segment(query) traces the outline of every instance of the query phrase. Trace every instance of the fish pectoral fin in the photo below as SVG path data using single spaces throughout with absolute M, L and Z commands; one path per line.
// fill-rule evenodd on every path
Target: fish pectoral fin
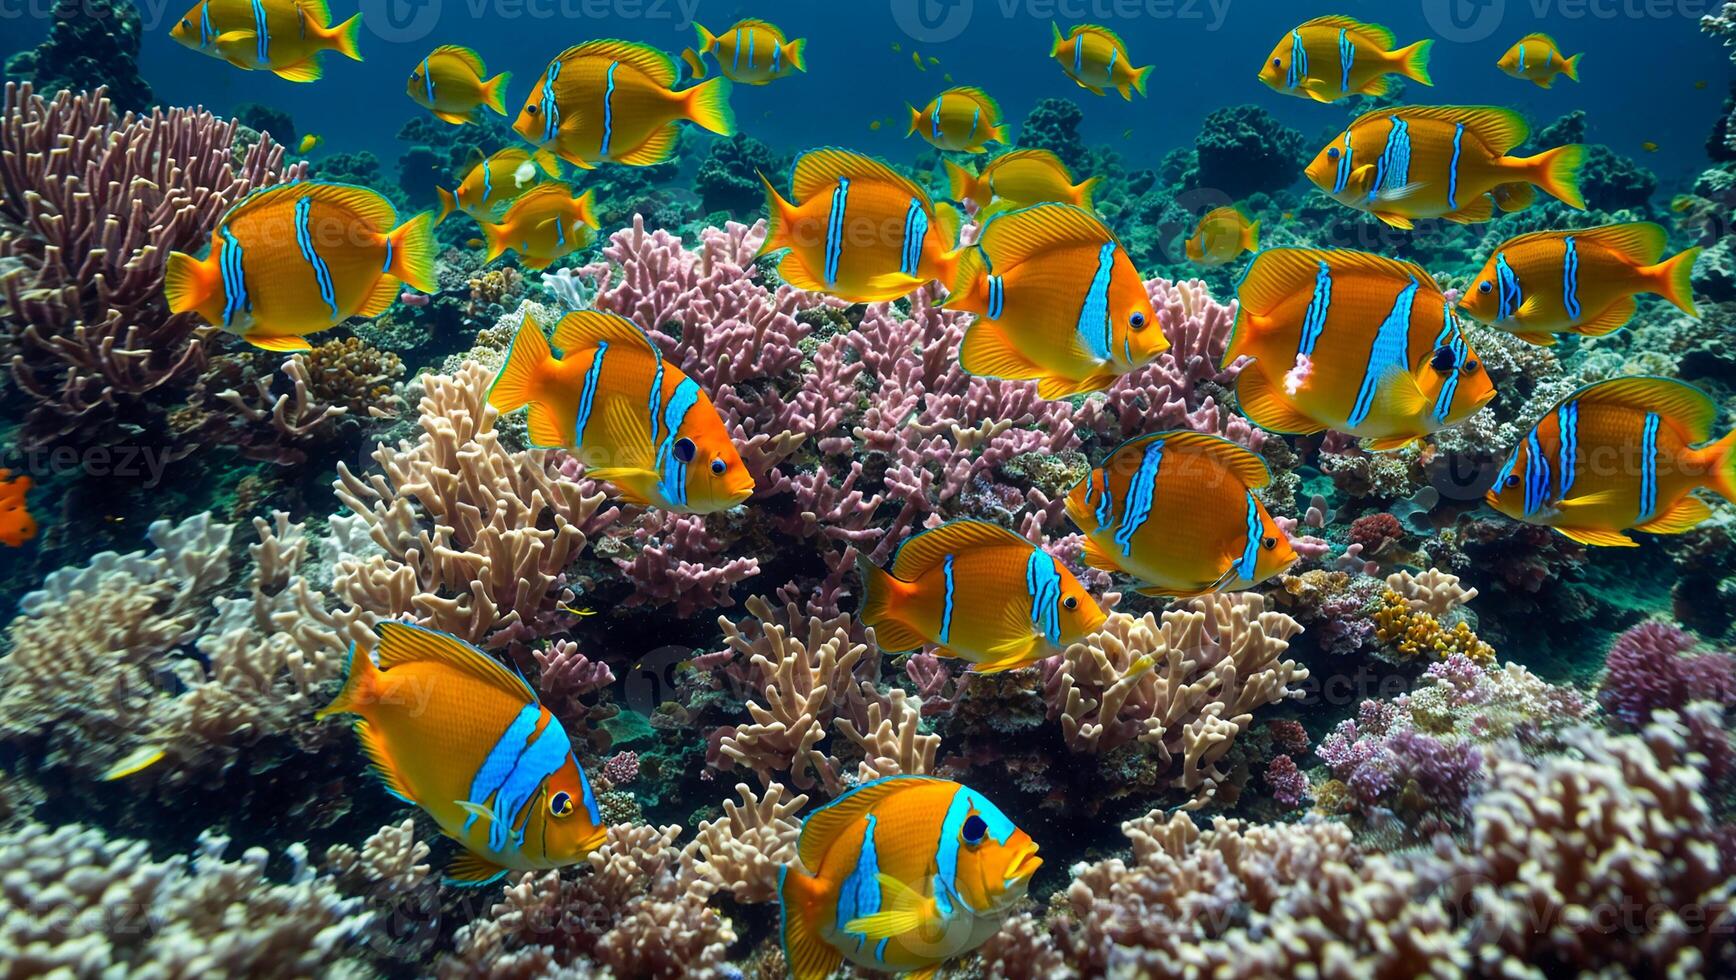
M 981 674 L 993 674 L 1021 668 L 1035 663 L 1038 658 L 1035 654 L 1041 641 L 1036 635 L 1027 633 L 1027 635 L 992 646 L 988 649 L 989 659 L 971 665 L 971 672 Z M 1024 622 L 1022 627 L 1029 629 L 1029 622 Z
M 1585 337 L 1594 337 L 1606 335 L 1625 326 L 1635 314 L 1637 307 L 1635 297 L 1626 296 L 1617 300 L 1602 312 L 1578 325 L 1575 332 Z
M 1000 325 L 985 318 L 979 318 L 967 329 L 959 354 L 960 365 L 968 373 L 979 376 L 1009 380 L 1027 380 L 1045 377 L 1048 372 L 1017 348 Z
M 936 975 L 939 968 L 939 964 L 935 964 L 916 970 L 904 974 L 905 980 L 932 980 Z
M 1237 378 L 1236 392 L 1238 403 L 1244 415 L 1263 428 L 1276 433 L 1305 435 L 1324 431 L 1327 426 L 1308 417 L 1293 406 L 1282 391 L 1256 365 L 1243 369 Z
M 1116 572 L 1124 570 L 1115 558 L 1106 550 L 1091 535 L 1086 535 L 1084 539 L 1082 560 L 1089 567 L 1105 571 Z
M 1413 420 L 1424 414 L 1430 408 L 1430 399 L 1410 372 L 1397 364 L 1388 366 L 1376 383 L 1375 405 L 1369 415 L 1389 420 Z M 1380 437 L 1375 440 L 1374 445 L 1397 438 L 1404 440 L 1399 445 L 1409 444 L 1416 436 L 1407 435 L 1400 437 Z
M 652 132 L 639 146 L 624 153 L 613 155 L 614 162 L 634 166 L 647 166 L 664 162 L 675 153 L 679 130 L 676 123 L 672 122 Z
M 492 822 L 494 816 L 493 811 L 484 805 L 467 800 L 453 800 L 454 805 L 479 821 Z
M 871 941 L 909 934 L 926 932 L 941 920 L 933 899 L 923 896 L 898 878 L 882 873 L 876 877 L 886 896 L 887 908 L 879 913 L 850 920 L 844 925 L 844 931 L 864 935 Z
M 1365 450 L 1371 452 L 1390 452 L 1402 449 L 1418 441 L 1420 437 L 1415 435 L 1396 435 L 1365 440 L 1361 445 Z
M 1574 541 L 1591 546 L 1614 547 L 1635 547 L 1638 543 L 1619 531 L 1594 528 L 1579 528 L 1554 526 L 1555 530 Z
M 792 251 L 779 264 L 778 273 L 785 283 L 795 288 L 809 292 L 825 293 L 830 291 L 830 287 L 809 269 L 804 261 L 796 252 Z
M 1556 345 L 1558 341 L 1555 335 L 1551 333 L 1535 331 L 1514 333 L 1516 337 L 1528 343 L 1538 346 L 1547 347 Z
M 1655 519 L 1639 525 L 1635 529 L 1656 534 L 1679 534 L 1692 530 L 1712 516 L 1711 508 L 1703 501 L 1693 496 L 1685 496 Z
M 475 122 L 474 114 L 430 109 L 431 113 L 438 118 L 452 125 L 463 125 Z
M 1389 226 L 1403 230 L 1410 230 L 1414 228 L 1414 223 L 1410 217 L 1388 211 L 1372 211 L 1374 216 Z
M 506 876 L 508 869 L 468 851 L 464 851 L 455 857 L 448 866 L 443 877 L 444 883 L 460 887 L 482 887 L 498 881 Z
M 253 346 L 266 350 L 288 353 L 309 351 L 313 349 L 304 337 L 291 335 L 265 335 L 251 333 L 242 335 L 242 339 Z
M 294 64 L 273 68 L 272 71 L 281 78 L 291 82 L 308 83 L 319 81 L 323 76 L 323 70 L 317 59 L 310 57 Z

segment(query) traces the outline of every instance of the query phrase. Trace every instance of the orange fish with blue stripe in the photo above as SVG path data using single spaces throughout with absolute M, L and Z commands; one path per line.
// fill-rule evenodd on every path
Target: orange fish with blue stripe
M 1151 433 L 1125 442 L 1070 491 L 1066 499 L 1067 514 L 1086 536 L 1085 562 L 1094 568 L 1127 574 L 1143 583 L 1136 591 L 1154 596 L 1194 596 L 1222 590 L 1248 589 L 1282 572 L 1298 559 L 1287 537 L 1254 492 L 1270 485 L 1270 473 L 1264 461 L 1246 448 L 1215 436 L 1183 430 Z
M 246 70 L 268 70 L 289 81 L 312 82 L 322 78 L 322 69 L 315 55 L 325 50 L 336 51 L 353 60 L 362 60 L 357 47 L 362 24 L 360 13 L 333 28 L 327 0 L 199 0 L 170 31 L 171 37 L 183 45 Z
M 1459 308 L 1476 320 L 1506 330 L 1533 344 L 1554 345 L 1556 333 L 1568 333 L 1591 337 L 1609 334 L 1627 324 L 1635 314 L 1637 294 L 1660 294 L 1690 316 L 1698 316 L 1693 300 L 1692 272 L 1701 249 L 1695 246 L 1661 262 L 1668 235 L 1662 226 L 1649 222 L 1632 222 L 1585 229 L 1534 232 L 1513 238 L 1499 245 L 1462 297 Z
M 475 50 L 457 45 L 445 45 L 435 49 L 413 68 L 406 86 L 407 95 L 444 121 L 456 125 L 476 122 L 483 107 L 506 116 L 506 96 L 512 73 L 506 71 L 486 80 L 486 64 Z
M 1076 84 L 1101 97 L 1107 89 L 1114 89 L 1130 102 L 1134 91 L 1145 96 L 1152 66 L 1136 67 L 1132 65 L 1126 45 L 1116 33 L 1102 25 L 1082 24 L 1075 27 L 1065 36 L 1052 21 L 1052 42 L 1049 54 Z
M 396 621 L 376 626 L 378 665 L 365 649 L 352 645 L 347 677 L 338 696 L 315 717 L 355 714 L 354 731 L 375 773 L 393 797 L 422 807 L 445 834 L 466 848 L 447 869 L 447 883 L 477 887 L 500 880 L 510 871 L 559 868 L 580 862 L 605 839 L 605 829 L 593 789 L 560 722 L 545 708 L 522 676 L 480 650 L 448 634 Z
M 539 173 L 555 179 L 560 176 L 558 160 L 551 152 L 533 152 L 518 148 L 508 148 L 484 159 L 479 151 L 473 153 L 469 168 L 454 190 L 436 189 L 442 205 L 434 223 L 439 224 L 455 211 L 462 211 L 480 222 L 493 222 L 505 207 L 536 185 Z
M 977 672 L 990 673 L 1016 669 L 1057 653 L 1102 627 L 1106 614 L 1071 572 L 1046 552 L 1004 527 L 980 521 L 958 520 L 915 535 L 902 544 L 889 571 L 878 568 L 864 557 L 857 562 L 864 592 L 859 617 L 865 626 L 874 627 L 879 648 L 897 653 L 934 643 L 944 655 L 970 660 Z
M 703 79 L 707 73 L 704 55 L 711 54 L 718 60 L 720 73 L 735 82 L 752 85 L 763 85 L 798 71 L 805 72 L 805 39 L 788 40 L 779 28 L 762 20 L 748 18 L 741 20 L 720 35 L 714 35 L 704 26 L 694 23 L 699 47 L 683 50 L 682 57 L 694 79 Z
M 1556 42 L 1548 35 L 1540 32 L 1530 34 L 1518 41 L 1496 62 L 1502 71 L 1512 77 L 1530 80 L 1540 87 L 1551 88 L 1555 80 L 1563 75 L 1575 82 L 1579 82 L 1579 66 L 1584 53 L 1568 57 L 1564 56 Z
M 660 351 L 641 329 L 625 318 L 597 311 L 570 313 L 557 324 L 552 340 L 563 356 L 555 357 L 539 326 L 528 317 L 519 328 L 506 362 L 489 393 L 489 402 L 504 414 L 529 405 L 529 440 L 536 448 L 566 448 L 587 465 L 586 476 L 612 483 L 627 502 L 685 513 L 712 513 L 744 502 L 756 488 L 713 403 L 697 382 L 663 359 Z
M 219 221 L 205 259 L 178 252 L 170 253 L 165 274 L 165 296 L 172 312 L 192 312 L 259 348 L 277 351 L 311 350 L 303 336 L 337 326 L 351 317 L 372 317 L 389 309 L 405 284 L 428 294 L 437 291 L 432 214 L 422 213 L 399 225 L 394 207 L 376 190 L 327 182 L 295 182 L 257 190 L 232 207 Z
M 571 187 L 563 182 L 547 182 L 535 186 L 517 197 L 499 223 L 479 222 L 487 247 L 487 260 L 491 261 L 510 249 L 516 251 L 522 264 L 531 269 L 544 269 L 556 260 L 590 244 L 599 225 L 594 209 L 594 191 L 588 190 L 575 195 Z
M 576 45 L 560 53 L 537 79 L 513 127 L 518 134 L 535 146 L 549 148 L 574 165 L 588 169 L 600 161 L 647 167 L 668 160 L 675 153 L 681 121 L 687 121 L 724 136 L 732 135 L 735 124 L 728 100 L 731 83 L 722 77 L 676 91 L 678 70 L 672 57 L 648 45 L 620 40 L 595 40 Z
M 760 255 L 788 248 L 778 273 L 790 285 L 813 292 L 827 293 L 855 302 L 879 302 L 902 298 L 930 281 L 949 281 L 957 265 L 957 243 L 962 217 L 951 205 L 936 205 L 925 190 L 879 161 L 845 150 L 828 148 L 809 151 L 794 162 L 791 200 L 786 200 L 762 173 L 760 177 L 767 191 L 769 227 Z
M 786 961 L 794 980 L 825 980 L 846 961 L 868 970 L 931 978 L 939 965 L 975 950 L 991 937 L 1029 890 L 1030 880 L 1042 864 L 1037 844 L 984 795 L 952 780 L 900 774 L 864 783 L 806 817 L 797 842 L 799 863 L 780 867 L 781 938 Z
M 941 150 L 977 153 L 986 152 L 986 143 L 1005 142 L 1006 136 L 998 103 L 978 87 L 960 86 L 942 92 L 920 110 L 908 104 L 909 126 L 906 135 L 920 134 L 924 140 Z
M 1528 523 L 1551 527 L 1577 542 L 1601 546 L 1634 546 L 1626 530 L 1675 535 L 1692 530 L 1711 516 L 1711 507 L 1693 494 L 1704 489 L 1736 502 L 1736 431 L 1709 444 L 1719 411 L 1712 399 L 1693 386 L 1667 378 L 1629 377 L 1598 382 L 1574 392 L 1543 416 L 1511 453 L 1487 495 L 1488 504 L 1505 515 Z
M 1213 267 L 1228 263 L 1243 253 L 1259 250 L 1260 221 L 1251 221 L 1243 211 L 1233 206 L 1215 208 L 1202 217 L 1194 234 L 1185 241 L 1184 250 L 1188 259 L 1197 264 Z
M 1053 151 L 1041 149 L 1020 149 L 997 155 L 974 174 L 961 165 L 949 160 L 942 161 L 948 174 L 951 198 L 958 201 L 971 201 L 977 206 L 979 217 L 993 205 L 999 210 L 1011 210 L 1052 202 L 1071 204 L 1088 210 L 1092 208 L 1092 193 L 1099 180 L 1096 176 L 1076 184 L 1069 170 Z
M 1274 248 L 1257 255 L 1238 284 L 1238 313 L 1221 365 L 1227 367 L 1242 355 L 1255 359 L 1237 375 L 1237 397 L 1242 413 L 1266 430 L 1288 434 L 1311 434 L 1329 429 L 1369 439 L 1373 451 L 1395 450 L 1470 416 L 1494 397 L 1494 387 L 1465 336 L 1452 304 L 1422 267 L 1358 251 Z
M 1046 204 L 996 216 L 983 227 L 977 246 L 962 253 L 946 308 L 978 314 L 965 334 L 959 361 L 966 371 L 981 376 L 1015 380 L 1037 380 L 1042 398 L 1055 399 L 1104 389 L 1120 377 L 1150 362 L 1169 346 L 1138 271 L 1113 233 L 1095 215 L 1070 205 Z
M 28 476 L 20 476 L 14 479 L 10 470 L 0 468 L 0 542 L 14 548 L 22 547 L 26 542 L 34 538 L 37 532 L 37 525 L 27 506 L 27 493 L 34 484 Z
M 1320 151 L 1305 171 L 1310 181 L 1342 204 L 1370 213 L 1393 227 L 1409 229 L 1417 218 L 1441 218 L 1460 223 L 1489 221 L 1497 204 L 1504 210 L 1519 210 L 1533 202 L 1533 184 L 1572 207 L 1584 210 L 1578 175 L 1585 153 L 1583 146 L 1573 144 L 1556 147 L 1526 158 L 1507 155 L 1529 137 L 1529 126 L 1516 111 L 1499 107 L 1407 106 L 1369 111 Z
M 1433 85 L 1428 66 L 1434 40 L 1426 39 L 1398 49 L 1393 32 L 1379 24 L 1365 23 L 1344 15 L 1326 15 L 1300 24 L 1273 48 L 1258 77 L 1264 84 L 1278 92 L 1329 104 L 1356 94 L 1379 97 L 1389 94 L 1392 86 L 1388 75 L 1396 74 L 1427 85 Z

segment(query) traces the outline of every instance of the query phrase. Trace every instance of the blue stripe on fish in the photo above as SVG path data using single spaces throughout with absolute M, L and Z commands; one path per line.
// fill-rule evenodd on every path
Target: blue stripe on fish
M 998 320 L 1004 311 L 1004 282 L 1002 276 L 990 274 L 987 279 L 988 287 L 988 303 L 986 316 L 992 320 Z
M 390 272 L 392 265 L 392 261 L 395 247 L 394 242 L 390 234 L 385 237 L 385 258 L 382 267 L 383 272 Z
M 1308 60 L 1305 46 L 1299 30 L 1293 30 L 1292 35 L 1292 49 L 1290 62 L 1287 75 L 1287 87 L 1292 89 L 1296 88 L 1306 79 L 1308 70 Z
M 1579 287 L 1578 275 L 1579 269 L 1579 258 L 1574 236 L 1568 235 L 1564 240 L 1563 291 L 1563 302 L 1567 315 L 1577 321 L 1582 313 L 1581 305 L 1578 297 Z
M 1525 497 L 1524 514 L 1530 516 L 1539 512 L 1547 501 L 1551 482 L 1551 469 L 1547 458 L 1542 451 L 1537 427 L 1533 427 L 1526 439 L 1527 455 L 1525 477 Z
M 1526 48 L 1525 44 L 1521 42 L 1518 49 L 1518 71 L 1523 74 L 1527 69 L 1527 61 Z
M 201 4 L 200 28 L 201 32 L 201 48 L 211 47 L 216 38 L 216 34 L 211 24 L 209 10 L 209 0 Z
M 1642 432 L 1641 463 L 1640 509 L 1635 523 L 1645 523 L 1656 517 L 1658 490 L 1658 464 L 1657 443 L 1660 424 L 1660 414 L 1653 412 L 1646 415 Z
M 304 196 L 298 199 L 294 207 L 294 231 L 302 256 L 313 271 L 315 282 L 322 299 L 329 307 L 334 322 L 338 317 L 339 312 L 335 299 L 335 291 L 328 266 L 318 254 L 313 244 L 309 223 L 312 201 L 312 197 Z
M 1449 212 L 1458 210 L 1456 198 L 1462 147 L 1462 140 L 1465 128 L 1463 122 L 1456 124 L 1453 142 L 1453 149 L 1448 174 L 1449 183 L 1448 188 L 1448 202 Z
M 1371 346 L 1355 403 L 1346 424 L 1352 428 L 1364 422 L 1374 406 L 1382 380 L 1393 368 L 1402 371 L 1409 369 L 1407 357 L 1412 306 L 1419 287 L 1414 278 L 1399 293 L 1390 312 L 1379 328 Z
M 1263 541 L 1263 524 L 1261 520 L 1258 502 L 1252 492 L 1247 492 L 1246 525 L 1244 550 L 1234 567 L 1236 575 L 1240 581 L 1252 583 L 1255 578 L 1259 550 Z
M 771 71 L 774 75 L 780 71 L 781 61 L 781 41 L 774 41 L 774 45 L 771 63 Z
M 580 446 L 584 444 L 585 431 L 594 408 L 594 402 L 599 386 L 605 358 L 609 345 L 608 341 L 602 341 L 598 343 L 594 358 L 585 375 L 575 421 L 574 446 Z
M 551 63 L 545 75 L 541 104 L 544 126 L 543 143 L 551 142 L 557 137 L 560 119 L 560 111 L 554 88 L 557 79 L 562 69 L 562 64 L 558 59 Z
M 1120 545 L 1123 556 L 1130 556 L 1133 538 L 1149 519 L 1163 460 L 1164 439 L 1155 439 L 1146 446 L 1139 468 L 1130 479 L 1125 498 L 1125 506 L 1119 526 L 1114 536 L 1115 543 Z
M 474 775 L 465 801 L 479 805 L 486 804 L 492 796 L 498 798 L 526 750 L 526 743 L 534 733 L 541 716 L 540 706 L 533 702 L 522 707 L 496 741 Z M 468 812 L 461 830 L 466 833 L 478 818 L 476 813 Z M 492 821 L 489 830 L 492 847 L 495 833 L 495 826 L 501 822 L 497 819 Z
M 885 963 L 885 952 L 889 944 L 891 937 L 883 937 L 876 945 L 874 955 L 877 962 Z
M 932 134 L 935 141 L 939 142 L 942 138 L 942 123 L 941 118 L 944 95 L 936 98 L 932 115 Z
M 1107 292 L 1110 284 L 1116 247 L 1115 241 L 1103 243 L 1100 249 L 1097 269 L 1087 289 L 1075 329 L 1086 350 L 1101 362 L 1111 360 L 1113 325 L 1110 320 Z
M 1345 189 L 1352 170 L 1353 146 L 1350 131 L 1345 131 L 1344 138 L 1345 148 L 1338 161 L 1333 190 L 1334 195 L 1342 193 Z
M 736 33 L 732 56 L 732 71 L 739 71 L 742 45 L 742 39 L 743 31 L 738 28 Z
M 688 462 L 678 459 L 673 450 L 687 415 L 697 402 L 701 390 L 691 378 L 684 378 L 673 393 L 665 410 L 664 421 L 666 434 L 657 456 L 657 468 L 661 476 L 657 487 L 665 500 L 676 506 L 686 506 L 688 501 L 687 478 Z
M 491 809 L 493 816 L 489 829 L 490 847 L 497 852 L 523 844 L 523 829 L 514 832 L 513 827 L 518 821 L 518 815 L 544 784 L 572 755 L 571 745 L 563 727 L 551 715 L 519 756 L 497 792 Z M 540 710 L 540 706 L 533 704 L 526 707 Z
M 1118 48 L 1111 46 L 1111 52 L 1106 67 L 1106 81 L 1113 83 L 1114 75 L 1113 70 L 1118 54 Z
M 232 325 L 236 314 L 244 310 L 251 311 L 251 304 L 245 280 L 243 247 L 226 224 L 219 230 L 225 242 L 220 261 L 225 297 L 223 319 L 225 327 Z
M 606 85 L 603 100 L 602 132 L 600 145 L 599 156 L 604 158 L 608 156 L 612 139 L 612 124 L 613 120 L 612 97 L 615 90 L 615 74 L 620 62 L 611 62 L 606 72 Z
M 1077 34 L 1075 37 L 1073 69 L 1075 76 L 1082 76 L 1083 34 Z
M 603 825 L 599 804 L 587 775 L 584 769 L 575 756 L 569 755 L 580 777 L 582 801 L 593 824 L 597 826 Z
M 656 362 L 656 367 L 648 395 L 648 414 L 650 425 L 650 442 L 654 445 L 658 442 L 661 422 L 660 413 L 665 365 L 660 349 L 653 342 L 652 347 Z
M 966 138 L 966 144 L 972 142 L 980 124 L 981 110 L 981 105 L 976 105 L 973 109 L 972 121 L 971 126 Z
M 1517 466 L 1521 446 L 1515 446 L 1503 466 L 1498 472 L 1492 486 L 1497 494 L 1504 492 L 1507 486 L 1507 481 Z
M 949 553 L 944 559 L 943 566 L 944 587 L 942 620 L 936 642 L 943 646 L 949 644 L 950 632 L 955 607 L 956 589 L 954 568 L 955 556 Z
M 1450 416 L 1460 379 L 1460 371 L 1468 358 L 1468 346 L 1454 316 L 1452 303 L 1446 300 L 1443 304 L 1443 328 L 1435 343 L 1435 347 L 1449 346 L 1453 353 L 1452 367 L 1443 379 L 1442 388 L 1438 395 L 1434 409 L 1434 418 L 1439 422 L 1444 422 Z
M 1348 38 L 1347 29 L 1340 28 L 1338 41 L 1341 67 L 1341 92 L 1348 93 L 1350 89 L 1350 79 L 1355 56 L 1355 50 L 1354 43 Z
M 435 103 L 435 83 L 430 68 L 429 59 L 425 58 L 422 64 L 422 70 L 425 86 L 425 91 L 429 106 L 432 108 Z
M 1114 508 L 1114 498 L 1108 468 L 1100 470 L 1102 482 L 1099 498 L 1095 515 L 1099 529 L 1107 528 L 1113 516 Z
M 928 214 L 921 199 L 912 198 L 907 209 L 903 234 L 900 271 L 907 276 L 916 276 L 923 251 L 924 242 L 928 229 Z
M 1332 276 L 1328 263 L 1323 260 L 1319 263 L 1314 289 L 1306 311 L 1298 348 L 1298 356 L 1312 356 L 1325 328 L 1331 306 Z
M 748 66 L 751 71 L 754 66 L 755 32 L 751 30 L 747 31 L 748 49 Z
M 1576 399 L 1563 403 L 1557 410 L 1557 420 L 1559 432 L 1558 466 L 1559 470 L 1559 498 L 1565 499 L 1576 480 L 1578 445 L 1578 423 L 1579 407 Z
M 1031 623 L 1051 645 L 1060 645 L 1060 621 L 1059 606 L 1061 587 L 1061 579 L 1055 560 L 1041 549 L 1033 548 L 1027 562 L 1027 590 L 1031 606 Z
M 835 287 L 843 248 L 843 232 L 848 200 L 850 178 L 841 177 L 833 194 L 829 215 L 825 249 L 825 259 L 824 280 L 828 286 Z
M 1518 278 L 1506 260 L 1504 252 L 1497 252 L 1496 259 L 1498 305 L 1497 320 L 1506 320 L 1512 318 L 1523 303 L 1523 291 Z
M 261 0 L 252 0 L 252 5 L 255 23 L 257 49 L 256 54 L 258 66 L 268 66 L 270 62 L 269 48 L 270 40 L 267 16 Z
M 880 869 L 875 838 L 877 819 L 876 814 L 870 813 L 865 818 L 866 824 L 855 865 L 841 885 L 835 911 L 835 926 L 843 935 L 855 937 L 857 953 L 867 939 L 865 934 L 844 932 L 844 926 L 851 921 L 881 912 L 882 887 L 879 881 Z
M 1412 150 L 1407 121 L 1395 115 L 1389 118 L 1392 124 L 1384 149 L 1377 161 L 1375 178 L 1369 190 L 1369 200 L 1374 201 L 1378 193 L 1384 191 L 1395 191 L 1409 185 L 1409 169 Z
M 481 165 L 483 186 L 483 193 L 480 203 L 487 203 L 492 194 L 492 177 L 489 161 L 485 160 Z

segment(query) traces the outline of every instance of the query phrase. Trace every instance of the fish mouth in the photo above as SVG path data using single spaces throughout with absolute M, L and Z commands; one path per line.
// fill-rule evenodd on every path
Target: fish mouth
M 1044 862 L 1038 854 L 1038 844 L 1031 843 L 1017 853 L 1009 865 L 1005 874 L 1005 881 L 1010 882 L 1028 881 Z

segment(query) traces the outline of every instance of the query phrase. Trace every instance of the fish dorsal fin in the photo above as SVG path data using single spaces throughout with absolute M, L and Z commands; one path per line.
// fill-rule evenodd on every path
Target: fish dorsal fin
M 564 182 L 553 181 L 537 184 L 513 200 L 509 221 L 515 216 L 550 207 L 564 207 L 573 199 L 572 188 Z
M 758 30 L 768 37 L 781 43 L 787 43 L 787 39 L 779 28 L 763 20 L 755 18 L 746 18 L 736 23 L 731 30 Z
M 891 570 L 895 577 L 909 581 L 940 565 L 948 554 L 958 554 L 970 549 L 994 547 L 1010 547 L 1035 548 L 1028 540 L 1001 526 L 977 520 L 958 520 L 920 533 L 906 540 L 896 554 Z
M 1051 167 L 1064 176 L 1068 183 L 1072 183 L 1073 179 L 1071 172 L 1053 151 L 1037 148 L 1011 150 L 996 156 L 984 169 L 985 173 L 1007 164 L 1022 162 L 1038 162 Z
M 563 351 L 563 357 L 570 357 L 574 351 L 589 349 L 603 342 L 629 344 L 643 350 L 646 354 L 655 356 L 656 351 L 647 335 L 632 321 L 618 315 L 594 310 L 569 313 L 556 325 L 552 343 Z
M 840 177 L 864 181 L 877 181 L 891 184 L 918 199 L 932 212 L 932 203 L 928 194 L 914 182 L 877 160 L 843 149 L 828 147 L 809 151 L 796 160 L 792 181 L 792 192 L 797 202 L 804 202 L 819 194 L 831 193 Z
M 621 62 L 643 73 L 655 83 L 665 87 L 673 87 L 678 76 L 676 62 L 667 54 L 646 44 L 615 39 L 600 39 L 582 43 L 564 50 L 557 60 L 564 62 L 586 57 L 592 57 Z
M 330 9 L 327 0 L 296 0 L 295 6 L 300 10 L 305 13 L 320 27 L 329 27 L 331 19 Z
M 1710 397 L 1692 385 L 1670 378 L 1640 376 L 1614 379 L 1592 384 L 1574 393 L 1568 400 L 1576 400 L 1583 404 L 1590 403 L 1620 405 L 1641 413 L 1656 413 L 1675 424 L 1685 435 L 1687 442 L 1696 443 L 1709 439 L 1717 414 L 1717 407 Z
M 1417 264 L 1349 249 L 1315 249 L 1281 247 L 1262 250 L 1250 264 L 1237 286 L 1237 297 L 1244 310 L 1255 315 L 1268 315 L 1285 301 L 1299 292 L 1313 290 L 1323 262 L 1334 279 L 1346 273 L 1360 272 L 1403 282 L 1414 278 L 1422 289 L 1439 291 L 1432 276 Z
M 1302 23 L 1297 29 L 1312 27 L 1322 27 L 1337 30 L 1342 29 L 1355 36 L 1359 36 L 1389 48 L 1395 43 L 1395 36 L 1391 30 L 1382 25 L 1364 22 L 1346 15 L 1325 15 Z
M 1650 222 L 1630 222 L 1572 231 L 1555 233 L 1558 238 L 1570 235 L 1580 243 L 1595 242 L 1639 264 L 1649 265 L 1657 262 L 1664 252 L 1668 236 L 1663 226 Z
M 1504 154 L 1525 141 L 1530 134 L 1530 126 L 1516 110 L 1492 106 L 1409 106 L 1373 111 L 1358 118 L 1355 125 L 1396 115 L 1406 120 L 1436 120 L 1452 124 L 1463 123 L 1467 131 L 1495 153 Z
M 277 185 L 254 191 L 232 208 L 221 220 L 226 223 L 248 213 L 253 209 L 267 206 L 279 198 L 288 199 L 305 197 L 346 210 L 355 215 L 371 228 L 384 232 L 393 228 L 397 223 L 396 210 L 387 199 L 374 190 L 347 184 L 311 181 L 303 181 Z
M 1546 44 L 1552 49 L 1559 51 L 1560 48 L 1556 41 L 1549 34 L 1542 32 L 1533 32 L 1520 39 L 1518 43 L 1522 44 L 1527 41 L 1538 41 Z
M 978 243 L 997 271 L 1003 272 L 1058 245 L 1079 244 L 1097 247 L 1116 240 L 1112 232 L 1094 215 L 1073 205 L 1046 203 L 996 215 L 983 229 Z
M 484 652 L 452 635 L 412 624 L 390 621 L 380 623 L 375 630 L 380 639 L 376 653 L 381 670 L 412 663 L 441 663 L 496 688 L 503 693 L 533 703 L 537 701 L 536 693 L 524 678 Z
M 1092 34 L 1106 39 L 1118 48 L 1125 57 L 1128 48 L 1116 32 L 1105 26 L 1094 24 L 1082 24 L 1075 27 L 1068 38 L 1081 34 Z
M 946 781 L 929 776 L 895 775 L 871 781 L 855 788 L 815 811 L 803 820 L 798 845 L 800 862 L 810 871 L 820 868 L 826 849 L 838 836 L 855 822 L 862 819 L 877 805 L 891 796 L 924 783 L 942 783 Z
M 1002 120 L 1002 113 L 997 101 L 980 88 L 973 86 L 959 86 L 944 91 L 936 98 L 957 97 L 962 97 L 973 101 L 986 110 L 992 124 L 998 125 Z
M 466 155 L 464 170 L 466 179 L 478 167 L 491 162 L 506 153 L 511 151 L 503 150 L 491 157 L 485 155 L 481 149 L 473 146 Z
M 486 71 L 484 61 L 478 53 L 472 49 L 461 45 L 441 45 L 428 54 L 430 59 L 440 55 L 448 55 L 454 57 L 476 73 L 479 78 L 485 77 Z
M 1258 489 L 1269 485 L 1271 477 L 1266 463 L 1257 455 L 1245 447 L 1220 437 L 1188 430 L 1172 430 L 1147 434 L 1125 442 L 1111 454 L 1111 461 L 1125 453 L 1137 453 L 1142 455 L 1150 441 L 1163 439 L 1165 454 L 1175 452 L 1192 454 L 1210 459 L 1230 472 L 1248 489 Z

